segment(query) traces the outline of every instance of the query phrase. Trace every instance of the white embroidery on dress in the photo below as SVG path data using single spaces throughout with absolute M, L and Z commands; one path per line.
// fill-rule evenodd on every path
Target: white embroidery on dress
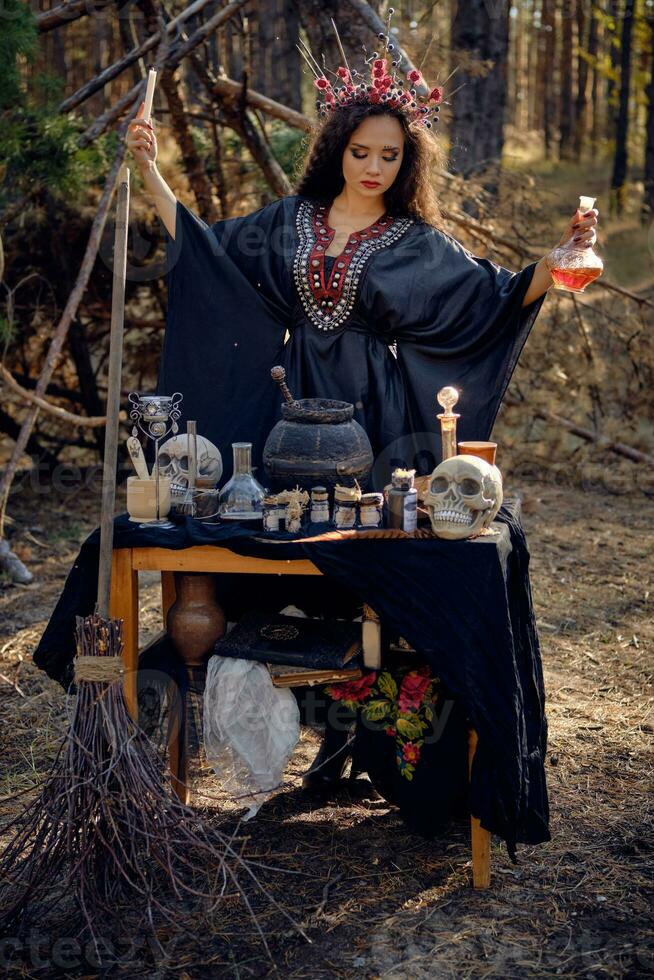
M 313 223 L 315 205 L 308 201 L 302 201 L 298 208 L 296 219 L 299 242 L 293 265 L 293 277 L 303 309 L 311 323 L 322 330 L 332 330 L 343 325 L 352 312 L 357 298 L 359 282 L 368 261 L 375 252 L 396 242 L 415 223 L 413 218 L 395 218 L 390 226 L 374 237 L 364 238 L 358 243 L 351 261 L 343 273 L 341 297 L 331 309 L 323 311 L 317 303 L 309 282 L 308 272 L 310 255 L 316 240 Z

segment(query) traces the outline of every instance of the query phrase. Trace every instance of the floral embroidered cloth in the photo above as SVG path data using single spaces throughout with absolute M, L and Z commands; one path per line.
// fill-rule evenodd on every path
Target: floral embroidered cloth
M 364 722 L 384 723 L 386 735 L 396 740 L 396 761 L 401 774 L 405 778 L 411 780 L 420 759 L 425 734 L 433 721 L 438 680 L 427 665 L 416 669 L 405 671 L 399 678 L 388 670 L 369 673 L 357 680 L 330 685 L 327 690 L 331 697 L 342 702 L 352 709 L 360 709 Z

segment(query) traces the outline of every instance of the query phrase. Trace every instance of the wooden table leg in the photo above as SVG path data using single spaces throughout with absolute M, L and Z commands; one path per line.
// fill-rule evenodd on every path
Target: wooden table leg
M 169 700 L 168 753 L 171 783 L 171 788 L 183 804 L 190 805 L 190 789 L 188 779 L 187 722 L 187 708 L 186 697 L 172 681 L 168 690 Z
M 190 789 L 188 783 L 188 764 L 186 699 L 172 682 L 169 688 L 168 756 L 172 789 L 182 803 L 188 805 L 190 801 Z M 174 573 L 169 571 L 161 571 L 162 602 L 162 618 L 165 631 L 168 612 L 176 598 Z
M 491 836 L 490 832 L 481 827 L 479 819 L 471 815 L 471 841 L 473 876 L 473 888 L 478 889 L 488 888 L 490 884 L 490 848 Z M 470 729 L 468 739 L 468 749 L 469 777 L 472 770 L 472 764 L 477 747 L 478 737 L 475 729 Z
M 138 653 L 138 611 L 139 607 L 138 574 L 132 567 L 132 548 L 121 548 L 113 550 L 110 602 L 110 617 L 123 619 L 123 659 L 125 667 L 124 688 L 128 709 L 134 720 L 138 720 L 137 683 Z

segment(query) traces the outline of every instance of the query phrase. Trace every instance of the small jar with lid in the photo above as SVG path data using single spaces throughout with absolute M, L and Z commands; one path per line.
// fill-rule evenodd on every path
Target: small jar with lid
M 392 472 L 392 483 L 387 497 L 388 509 L 388 521 L 389 527 L 403 530 L 409 532 L 415 531 L 417 527 L 417 490 L 414 485 L 415 470 L 407 470 L 398 468 Z
M 336 528 L 341 529 L 354 528 L 357 521 L 357 507 L 361 494 L 358 487 L 348 487 L 337 485 L 334 491 L 334 514 L 333 521 Z
M 262 518 L 264 531 L 279 531 L 280 527 L 280 510 L 275 496 L 266 496 L 263 500 L 263 511 Z
M 379 528 L 382 524 L 383 498 L 383 493 L 372 492 L 362 494 L 359 507 L 359 526 L 363 528 Z
M 330 519 L 329 496 L 326 487 L 322 486 L 316 486 L 311 490 L 310 523 L 327 523 Z

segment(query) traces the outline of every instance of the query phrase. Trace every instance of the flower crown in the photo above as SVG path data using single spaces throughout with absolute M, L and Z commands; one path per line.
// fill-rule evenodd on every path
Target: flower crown
M 320 119 L 326 119 L 337 109 L 354 105 L 382 105 L 401 110 L 409 120 L 430 129 L 438 120 L 439 108 L 444 102 L 444 91 L 442 86 L 436 86 L 425 96 L 419 96 L 415 86 L 427 86 L 421 72 L 413 67 L 402 78 L 401 65 L 403 56 L 391 39 L 390 20 L 395 10 L 389 7 L 386 33 L 381 32 L 377 35 L 383 46 L 383 52 L 374 51 L 369 57 L 364 45 L 365 63 L 368 67 L 367 75 L 349 66 L 333 18 L 332 23 L 343 62 L 334 72 L 326 68 L 323 55 L 323 69 L 317 62 L 304 42 L 300 41 L 297 47 L 314 76 L 314 84 L 322 98 L 316 99 L 316 108 Z M 326 77 L 327 71 L 338 79 L 334 84 Z M 389 72 L 389 59 L 392 67 Z

